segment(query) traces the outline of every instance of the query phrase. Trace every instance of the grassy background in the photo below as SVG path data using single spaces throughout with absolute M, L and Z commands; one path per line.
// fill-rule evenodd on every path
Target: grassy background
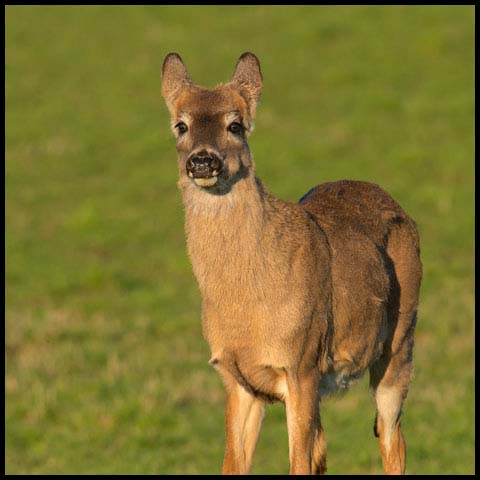
M 219 473 L 223 455 L 223 388 L 218 375 L 206 364 L 210 353 L 200 334 L 200 297 L 185 250 L 181 199 L 176 187 L 177 168 L 166 108 L 160 95 L 160 67 L 166 52 L 180 51 L 195 81 L 208 87 L 228 79 L 241 52 L 251 50 L 260 57 L 265 80 L 264 93 L 251 143 L 259 174 L 271 191 L 284 199 L 296 200 L 314 184 L 344 178 L 369 180 L 384 186 L 417 221 L 421 233 L 424 273 L 416 341 L 416 369 L 403 419 L 410 473 L 474 473 L 474 7 L 430 6 L 365 7 L 273 6 L 7 7 L 6 12 L 6 386 L 6 473 Z M 366 377 L 345 398 L 324 400 L 321 411 L 329 445 L 329 473 L 381 473 L 377 442 L 372 433 L 374 408 Z M 288 448 L 283 406 L 269 406 L 254 462 L 253 473 L 288 473 Z

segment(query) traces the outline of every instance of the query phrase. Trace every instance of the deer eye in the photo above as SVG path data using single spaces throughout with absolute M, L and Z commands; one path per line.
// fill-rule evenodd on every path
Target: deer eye
M 228 127 L 228 131 L 229 131 L 234 134 L 238 135 L 242 133 L 243 131 L 243 127 L 240 123 L 236 122 L 232 122 Z
M 182 135 L 187 132 L 188 128 L 186 124 L 184 122 L 180 122 L 176 124 L 175 127 L 178 131 L 179 134 Z

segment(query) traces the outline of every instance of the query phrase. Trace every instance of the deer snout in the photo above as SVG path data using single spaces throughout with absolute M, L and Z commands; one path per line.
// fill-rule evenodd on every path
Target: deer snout
M 196 154 L 188 157 L 186 164 L 186 169 L 188 176 L 194 179 L 209 179 L 218 176 L 222 168 L 222 160 L 215 155 L 207 154 L 206 155 L 200 154 Z

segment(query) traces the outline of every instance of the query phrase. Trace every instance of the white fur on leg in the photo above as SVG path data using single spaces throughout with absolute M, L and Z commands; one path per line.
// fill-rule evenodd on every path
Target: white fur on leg
M 382 421 L 383 431 L 383 441 L 388 454 L 390 451 L 391 443 L 396 424 L 403 402 L 403 397 L 400 390 L 394 387 L 387 387 L 379 386 L 375 392 L 375 396 L 378 414 Z

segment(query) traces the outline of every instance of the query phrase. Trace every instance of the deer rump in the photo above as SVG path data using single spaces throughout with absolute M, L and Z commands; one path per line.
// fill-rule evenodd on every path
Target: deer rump
M 310 213 L 326 235 L 331 252 L 332 306 L 330 351 L 326 356 L 326 364 L 321 366 L 320 394 L 325 395 L 347 389 L 353 380 L 358 380 L 379 357 L 391 355 L 392 337 L 397 327 L 400 292 L 395 266 L 389 250 L 389 240 L 392 232 L 401 231 L 401 236 L 409 239 L 419 251 L 415 224 L 395 201 L 380 186 L 367 182 L 343 180 L 321 184 L 311 189 L 298 202 Z M 370 339 L 368 342 L 362 341 L 366 331 Z

